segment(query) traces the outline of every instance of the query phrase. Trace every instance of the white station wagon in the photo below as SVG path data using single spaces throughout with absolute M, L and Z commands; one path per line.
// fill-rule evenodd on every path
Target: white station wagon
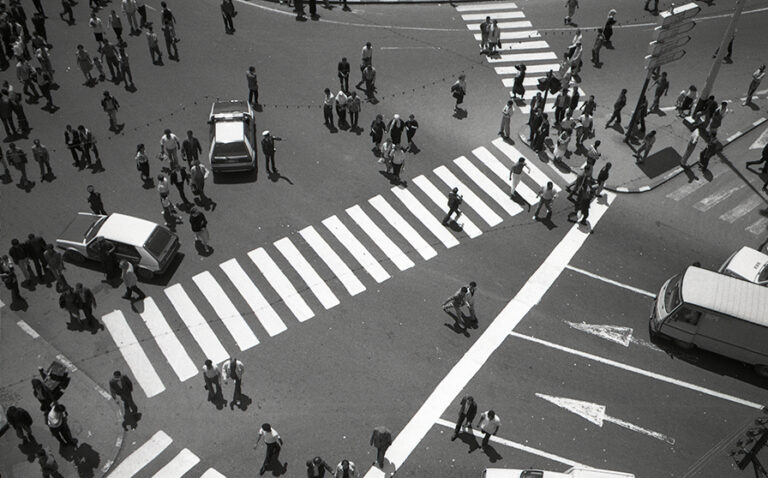
M 762 253 L 749 247 L 745 246 L 733 254 L 721 267 L 718 272 L 727 275 L 751 282 L 759 285 L 768 286 L 768 255 Z
M 117 213 L 102 215 L 80 212 L 68 225 L 56 241 L 57 247 L 63 250 L 66 258 L 71 262 L 82 263 L 86 260 L 100 261 L 98 245 L 106 239 L 115 246 L 118 259 L 126 259 L 134 265 L 137 275 L 143 278 L 148 278 L 165 272 L 179 249 L 178 236 L 166 227 L 143 219 Z

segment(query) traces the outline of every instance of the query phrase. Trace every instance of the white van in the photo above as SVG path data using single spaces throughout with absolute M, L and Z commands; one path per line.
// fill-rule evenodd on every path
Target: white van
M 555 472 L 532 469 L 507 469 L 493 468 L 485 469 L 482 476 L 484 478 L 634 478 L 633 474 L 628 473 L 576 466 L 571 468 L 564 472 Z
M 731 255 L 721 267 L 718 272 L 734 277 L 768 287 L 768 255 L 762 253 L 745 245 L 738 251 Z
M 655 300 L 652 308 L 650 320 L 650 331 L 652 335 L 670 338 L 682 346 L 694 346 L 753 365 L 758 374 L 768 377 L 768 288 L 712 271 L 690 265 L 683 273 L 674 276 L 665 282 Z

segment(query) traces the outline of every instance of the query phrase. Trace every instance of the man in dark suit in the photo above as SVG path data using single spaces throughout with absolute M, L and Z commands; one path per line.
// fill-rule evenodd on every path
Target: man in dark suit
M 261 142 L 262 148 L 265 158 L 267 173 L 277 173 L 277 170 L 275 166 L 274 155 L 276 150 L 274 142 L 281 140 L 281 138 L 272 136 L 268 130 L 267 130 L 262 133 L 263 138 Z M 270 171 L 270 163 L 272 169 Z
M 115 371 L 109 382 L 110 393 L 114 399 L 122 399 L 125 410 L 125 414 L 128 415 L 129 413 L 133 415 L 137 413 L 137 407 L 132 397 L 133 383 L 128 377 L 129 376 L 122 375 L 120 371 Z
M 349 93 L 349 85 L 350 65 L 348 62 L 346 57 L 343 57 L 341 61 L 338 64 L 338 75 L 340 82 L 340 87 L 345 93 Z

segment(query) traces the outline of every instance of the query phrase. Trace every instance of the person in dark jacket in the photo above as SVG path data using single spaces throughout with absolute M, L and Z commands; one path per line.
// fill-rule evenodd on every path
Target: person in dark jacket
M 34 264 L 39 282 L 43 282 L 47 267 L 47 263 L 44 257 L 44 252 L 46 248 L 46 241 L 32 233 L 30 233 L 27 240 L 24 245 L 29 257 Z
M 170 184 L 175 185 L 185 206 L 188 205 L 193 204 L 186 198 L 185 193 L 184 185 L 189 183 L 189 176 L 184 166 L 177 166 L 170 174 Z
M 128 376 L 123 374 L 119 371 L 115 371 L 109 382 L 109 387 L 112 397 L 116 400 L 119 398 L 123 403 L 125 415 L 135 415 L 138 411 L 137 407 L 132 396 L 133 386 L 132 382 Z
M 193 131 L 189 130 L 187 132 L 187 137 L 182 143 L 181 151 L 183 160 L 186 160 L 190 167 L 194 162 L 199 160 L 199 156 L 203 151 L 199 141 L 196 137 L 194 137 Z
M 33 421 L 29 413 L 23 408 L 14 406 L 10 406 L 6 412 L 6 417 L 9 425 L 14 428 L 18 438 L 22 439 L 22 443 L 37 443 L 35 438 L 32 433 L 31 428 Z
M 192 232 L 195 234 L 196 240 L 200 242 L 203 246 L 205 251 L 208 253 L 212 252 L 212 248 L 208 245 L 209 239 L 209 235 L 207 229 L 207 220 L 204 214 L 195 206 L 191 210 L 190 219 L 189 219 Z
M 234 33 L 235 31 L 233 22 L 233 18 L 235 14 L 235 8 L 233 4 L 232 0 L 223 0 L 220 7 L 222 15 L 225 28 L 225 33 L 230 34 Z
M 14 238 L 11 242 L 11 246 L 9 249 L 8 254 L 13 261 L 14 264 L 20 269 L 26 280 L 22 284 L 28 283 L 32 280 L 33 274 L 32 269 L 29 263 L 29 253 L 27 248 L 21 244 L 19 240 Z
M 265 158 L 266 169 L 268 174 L 277 173 L 274 157 L 276 149 L 274 142 L 282 139 L 271 135 L 270 131 L 266 130 L 262 134 L 263 137 L 261 141 L 262 148 Z M 269 169 L 271 164 L 271 170 Z
M 402 133 L 405 127 L 404 121 L 400 118 L 399 114 L 395 114 L 388 124 L 386 129 L 389 131 L 391 140 L 394 145 L 400 146 L 401 142 Z
M 40 379 L 36 378 L 31 380 L 31 384 L 33 389 L 33 393 L 35 397 L 40 403 L 40 410 L 46 414 L 50 411 L 54 398 L 51 392 Z
M 107 215 L 107 213 L 104 208 L 100 193 L 96 192 L 92 185 L 88 185 L 87 188 L 88 196 L 87 200 L 94 214 Z
M 345 93 L 349 93 L 349 85 L 350 65 L 344 56 L 338 64 L 338 75 L 340 83 L 340 87 Z
M 77 283 L 75 287 L 75 292 L 78 297 L 78 306 L 83 311 L 85 326 L 94 332 L 101 326 L 93 314 L 93 310 L 97 305 L 95 297 L 90 288 L 84 287 L 82 283 Z
M 453 435 L 450 440 L 454 441 L 465 426 L 471 429 L 473 421 L 477 412 L 477 405 L 472 396 L 467 395 L 462 398 L 460 402 L 460 406 L 459 415 Z

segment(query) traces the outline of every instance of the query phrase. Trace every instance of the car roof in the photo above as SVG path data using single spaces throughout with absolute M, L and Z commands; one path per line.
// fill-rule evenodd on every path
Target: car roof
M 217 101 L 213 103 L 211 111 L 211 116 L 227 116 L 239 114 L 250 114 L 251 110 L 250 106 L 245 100 L 227 100 L 225 101 Z
M 130 216 L 117 213 L 111 213 L 99 230 L 98 236 L 110 240 L 139 247 L 143 246 L 151 234 L 158 225 L 150 221 Z
M 755 266 L 764 266 L 768 261 L 768 255 L 765 254 L 747 246 L 744 246 L 730 258 L 727 265 L 727 269 L 740 275 L 750 280 L 755 280 L 762 267 Z
M 243 123 L 234 121 L 227 121 L 223 122 L 217 122 L 215 125 L 215 143 L 226 143 L 243 142 L 245 134 Z
M 768 288 L 763 286 L 690 265 L 683 274 L 681 294 L 684 301 L 706 309 L 716 311 L 760 325 L 768 327 L 768 317 L 765 307 L 768 302 Z

